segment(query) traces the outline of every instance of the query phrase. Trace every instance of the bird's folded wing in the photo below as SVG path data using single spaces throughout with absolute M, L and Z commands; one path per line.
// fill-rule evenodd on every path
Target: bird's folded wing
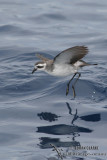
M 54 59 L 54 64 L 63 64 L 68 63 L 69 64 L 73 64 L 84 57 L 88 52 L 88 48 L 84 46 L 77 46 L 73 47 L 63 51 L 57 55 Z

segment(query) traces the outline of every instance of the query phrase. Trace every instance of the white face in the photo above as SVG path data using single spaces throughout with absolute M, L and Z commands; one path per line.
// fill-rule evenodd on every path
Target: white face
M 42 62 L 37 62 L 35 65 L 34 70 L 33 68 L 32 75 L 35 71 L 40 70 L 42 71 L 45 70 L 46 66 L 46 63 Z
M 45 70 L 46 64 L 47 63 L 38 63 L 36 64 L 35 65 L 35 69 L 38 70 Z

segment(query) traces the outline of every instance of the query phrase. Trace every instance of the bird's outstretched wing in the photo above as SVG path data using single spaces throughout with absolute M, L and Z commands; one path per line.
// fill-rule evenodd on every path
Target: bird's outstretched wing
M 77 46 L 70 48 L 63 51 L 57 55 L 54 59 L 54 64 L 63 64 L 68 63 L 69 64 L 73 64 L 84 57 L 88 52 L 88 48 L 84 46 Z
M 47 58 L 42 55 L 37 53 L 36 56 L 37 57 L 43 61 L 48 61 L 51 60 Z

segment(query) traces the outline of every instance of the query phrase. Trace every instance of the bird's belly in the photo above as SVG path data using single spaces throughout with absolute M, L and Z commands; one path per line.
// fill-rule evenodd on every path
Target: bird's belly
M 66 65 L 62 66 L 59 65 L 55 66 L 55 67 L 51 73 L 49 74 L 56 76 L 67 76 L 77 72 L 76 68 L 72 66 Z

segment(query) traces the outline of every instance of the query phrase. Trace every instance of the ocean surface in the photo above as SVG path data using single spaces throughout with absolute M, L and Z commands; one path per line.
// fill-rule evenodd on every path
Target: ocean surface
M 107 160 L 107 0 L 52 0 L 0 0 L 0 160 L 71 160 Z M 97 66 L 84 67 L 81 71 L 81 76 L 76 85 L 76 99 L 73 98 L 72 83 L 70 87 L 70 92 L 68 96 L 66 96 L 66 86 L 72 75 L 68 77 L 54 77 L 42 72 L 36 72 L 32 75 L 33 68 L 38 59 L 34 54 L 39 53 L 49 58 L 52 58 L 65 49 L 79 45 L 86 45 L 89 49 L 89 54 L 83 59 L 87 62 L 92 63 L 98 63 Z M 76 150 L 76 146 L 84 147 L 85 148 Z M 93 146 L 97 148 L 88 149 Z

